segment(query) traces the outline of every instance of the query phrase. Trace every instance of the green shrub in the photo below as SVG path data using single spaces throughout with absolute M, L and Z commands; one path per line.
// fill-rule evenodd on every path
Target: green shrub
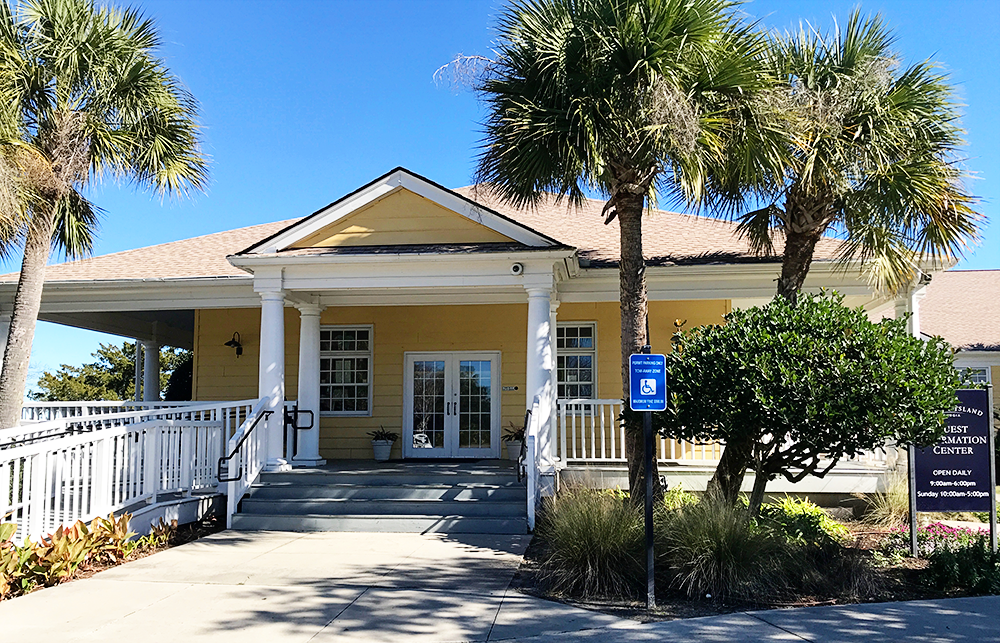
M 676 511 L 662 514 L 657 531 L 657 557 L 659 568 L 667 577 L 670 586 L 685 593 L 689 598 L 706 597 L 722 600 L 732 599 L 749 600 L 772 597 L 784 589 L 783 568 L 789 551 L 784 541 L 767 530 L 762 530 L 741 506 L 734 507 L 714 496 L 706 496 L 697 504 L 684 507 Z
M 774 529 L 786 537 L 789 541 L 804 544 L 821 545 L 846 542 L 850 537 L 850 530 L 829 516 L 822 508 L 807 500 L 787 497 L 761 506 L 759 518 L 764 525 Z
M 29 539 L 21 546 L 15 545 L 9 540 L 15 530 L 6 523 L 0 532 L 0 599 L 29 592 L 37 586 L 51 586 L 71 579 L 83 565 L 107 566 L 121 563 L 136 551 L 154 549 L 166 543 L 177 522 L 167 526 L 162 523 L 150 536 L 134 539 L 135 534 L 128 529 L 131 515 L 126 513 L 117 518 L 111 513 L 107 518 L 97 517 L 89 525 L 80 521 L 68 527 L 61 526 L 54 532 L 34 542 Z
M 929 557 L 930 564 L 924 575 L 925 582 L 939 590 L 959 589 L 984 594 L 1000 594 L 1000 553 L 992 552 L 988 536 L 978 533 L 969 541 L 953 547 L 942 547 L 934 550 Z
M 643 517 L 641 511 L 627 501 L 624 495 L 591 490 L 572 490 L 546 501 L 537 525 L 536 533 L 546 546 L 539 572 L 541 583 L 551 591 L 585 597 L 598 596 L 621 597 L 635 595 L 645 574 Z
M 693 505 L 698 503 L 698 497 L 693 493 L 684 491 L 681 485 L 679 484 L 664 491 L 663 506 L 668 510 L 674 510 Z

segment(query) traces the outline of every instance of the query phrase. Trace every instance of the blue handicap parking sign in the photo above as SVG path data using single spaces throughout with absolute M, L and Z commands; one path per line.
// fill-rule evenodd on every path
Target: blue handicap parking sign
M 632 410 L 639 411 L 664 411 L 666 407 L 665 355 L 633 354 L 630 358 L 630 398 L 629 403 Z

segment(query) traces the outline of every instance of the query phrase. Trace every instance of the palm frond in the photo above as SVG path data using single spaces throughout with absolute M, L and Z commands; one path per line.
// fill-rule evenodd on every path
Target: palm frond
M 54 221 L 53 244 L 56 249 L 62 251 L 68 259 L 78 259 L 92 254 L 94 243 L 94 233 L 97 228 L 100 217 L 104 215 L 104 211 L 84 197 L 74 189 L 54 205 Z

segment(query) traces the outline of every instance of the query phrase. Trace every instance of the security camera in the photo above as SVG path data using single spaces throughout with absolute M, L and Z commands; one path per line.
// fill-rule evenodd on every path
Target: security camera
M 514 276 L 519 276 L 523 274 L 524 268 L 523 264 L 519 263 L 513 263 L 510 269 L 510 273 Z

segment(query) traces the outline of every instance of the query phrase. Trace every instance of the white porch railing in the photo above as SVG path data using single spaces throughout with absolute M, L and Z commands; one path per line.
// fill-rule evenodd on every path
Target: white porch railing
M 199 403 L 180 408 L 152 409 L 66 418 L 0 432 L 0 521 L 18 523 L 15 540 L 21 542 L 28 537 L 35 539 L 66 524 L 145 503 L 155 504 L 161 494 L 188 495 L 193 491 L 215 489 L 218 485 L 216 467 L 229 437 L 238 431 L 252 413 L 258 400 L 245 400 L 236 402 Z
M 559 399 L 557 405 L 558 419 L 555 443 L 559 459 L 565 464 L 584 463 L 625 463 L 625 428 L 619 420 L 623 401 L 615 399 Z M 713 465 L 717 463 L 722 453 L 722 445 L 715 443 L 698 443 L 659 437 L 657 459 L 663 461 L 674 461 L 682 463 Z
M 557 402 L 558 416 L 554 444 L 561 462 L 568 465 L 590 463 L 625 463 L 625 430 L 619 419 L 623 401 L 615 399 L 562 399 Z M 693 442 L 659 437 L 657 459 L 682 464 L 716 466 L 721 456 L 724 445 L 713 442 Z M 854 465 L 867 468 L 884 469 L 892 466 L 894 446 L 878 449 L 841 460 L 837 467 Z

